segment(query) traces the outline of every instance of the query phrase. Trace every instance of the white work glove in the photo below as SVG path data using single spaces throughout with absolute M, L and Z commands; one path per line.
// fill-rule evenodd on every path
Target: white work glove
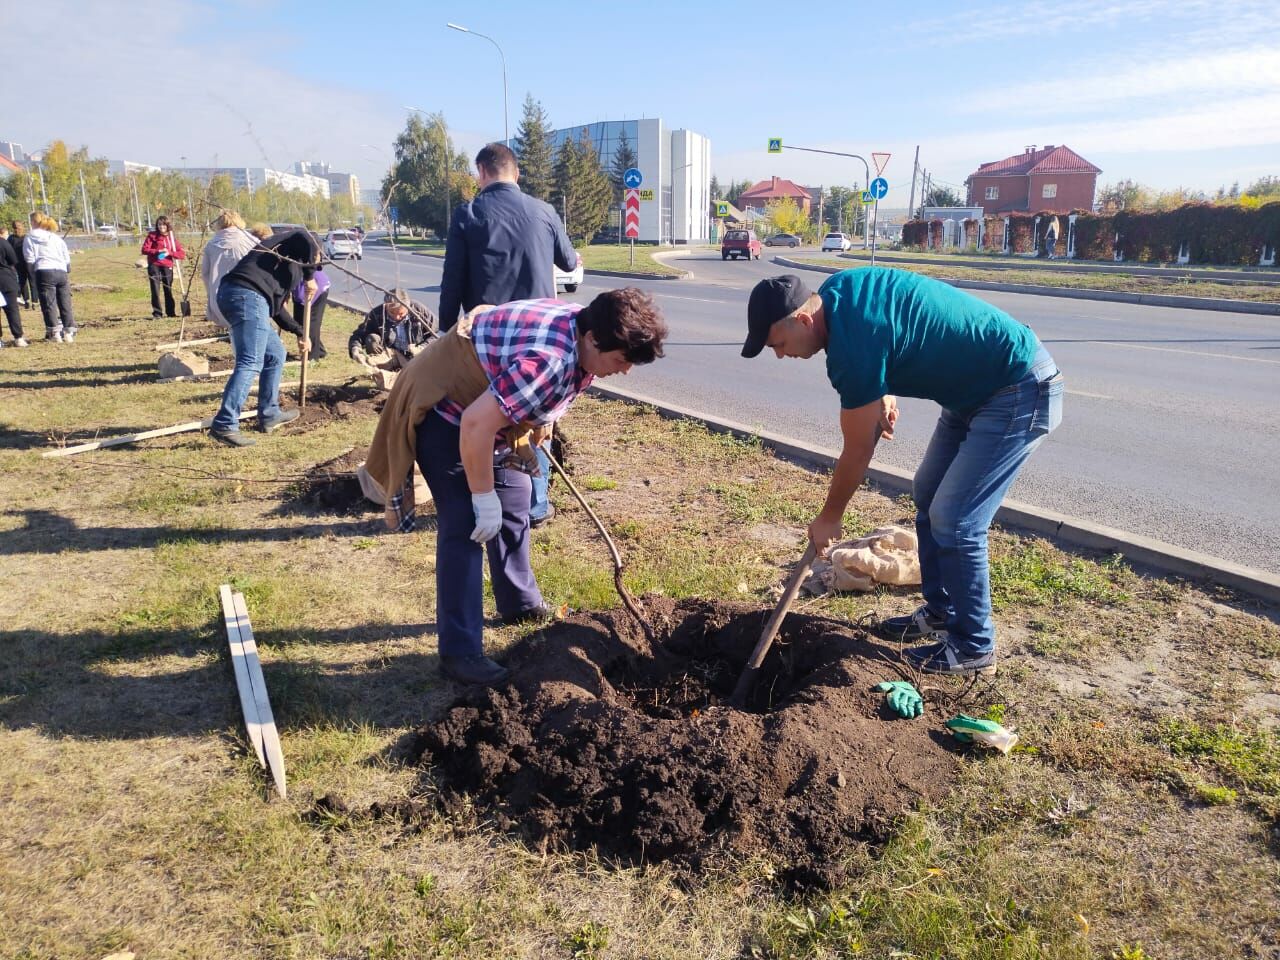
M 471 536 L 471 540 L 479 544 L 486 543 L 499 533 L 502 525 L 502 505 L 495 490 L 479 494 L 472 494 L 473 509 L 476 517 L 476 526 Z

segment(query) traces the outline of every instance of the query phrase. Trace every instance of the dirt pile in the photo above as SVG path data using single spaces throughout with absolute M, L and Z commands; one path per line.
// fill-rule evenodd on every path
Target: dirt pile
M 286 496 L 286 509 L 301 509 L 341 515 L 347 515 L 382 510 L 364 497 L 356 472 L 357 466 L 367 458 L 367 447 L 357 447 L 329 460 L 313 466 L 301 482 L 291 487 Z
M 365 418 L 376 419 L 386 401 L 386 393 L 367 383 L 349 382 L 341 385 L 316 384 L 308 387 L 307 403 L 297 424 L 303 426 L 313 426 L 336 419 Z M 281 405 L 286 408 L 297 406 L 298 387 L 290 385 L 284 388 Z
M 873 686 L 896 675 L 883 658 L 887 649 L 841 622 L 792 614 L 787 618 L 745 711 L 724 706 L 769 612 L 750 606 L 649 600 L 659 640 L 651 647 L 623 612 L 577 615 L 530 636 L 507 657 L 514 679 L 502 690 L 472 692 L 418 735 L 417 751 L 435 781 L 446 810 L 468 796 L 488 810 L 501 828 L 517 831 L 536 846 L 595 848 L 626 862 L 669 860 L 695 868 L 708 858 L 728 853 L 776 859 L 789 885 L 826 887 L 842 880 L 841 854 L 858 842 L 883 840 L 898 816 L 921 799 L 939 798 L 957 773 L 956 759 L 935 710 L 916 722 L 895 718 Z

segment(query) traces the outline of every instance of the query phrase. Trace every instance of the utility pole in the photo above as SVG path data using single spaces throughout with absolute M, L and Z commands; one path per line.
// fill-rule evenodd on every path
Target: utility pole
M 916 184 L 917 175 L 919 170 L 919 144 L 915 149 L 915 158 L 913 164 L 913 173 L 908 212 L 908 220 L 914 217 L 914 207 Z
M 30 203 L 30 212 L 34 214 L 36 207 L 35 207 L 34 184 L 34 178 L 32 175 L 30 165 L 27 169 L 29 185 Z
M 820 233 L 823 228 L 823 216 L 825 193 L 825 188 L 822 186 L 819 187 L 819 198 L 818 219 L 817 226 Z
M 134 203 L 134 219 L 137 230 L 141 231 L 142 225 L 141 207 L 138 197 L 136 174 L 130 177 Z
M 84 225 L 86 234 L 92 234 L 95 228 L 91 218 L 87 198 L 87 194 L 83 175 L 83 171 L 81 168 L 79 175 L 82 197 L 82 202 Z

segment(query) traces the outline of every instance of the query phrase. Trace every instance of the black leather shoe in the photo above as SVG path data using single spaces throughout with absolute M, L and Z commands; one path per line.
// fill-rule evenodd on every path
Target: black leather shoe
M 538 518 L 530 518 L 530 527 L 535 529 L 553 520 L 557 512 L 555 506 L 549 504 L 547 511 L 544 515 Z
M 555 613 L 551 607 L 545 604 L 510 615 L 501 616 L 501 622 L 505 625 L 514 625 L 549 622 L 554 619 Z
M 440 655 L 440 669 L 445 676 L 457 682 L 468 685 L 488 686 L 496 686 L 506 681 L 510 675 L 509 671 L 493 660 L 483 655 L 465 656 L 452 656 Z

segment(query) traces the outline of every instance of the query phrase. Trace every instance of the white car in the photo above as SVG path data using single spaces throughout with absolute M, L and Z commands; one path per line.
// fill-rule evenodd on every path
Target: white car
M 561 270 L 557 265 L 553 265 L 554 273 L 554 280 L 557 291 L 563 290 L 570 293 L 575 292 L 583 281 L 584 275 L 583 259 L 579 253 L 575 268 L 570 271 Z
M 362 259 L 362 242 L 356 234 L 346 230 L 331 230 L 325 236 L 323 243 L 324 253 L 329 259 L 348 258 Z
M 108 239 L 117 239 L 119 234 L 118 226 L 105 224 L 98 227 L 96 234 L 99 238 Z
M 852 244 L 848 236 L 842 233 L 836 232 L 825 234 L 821 247 L 821 252 L 827 252 L 831 251 L 842 252 L 848 251 L 851 248 Z

